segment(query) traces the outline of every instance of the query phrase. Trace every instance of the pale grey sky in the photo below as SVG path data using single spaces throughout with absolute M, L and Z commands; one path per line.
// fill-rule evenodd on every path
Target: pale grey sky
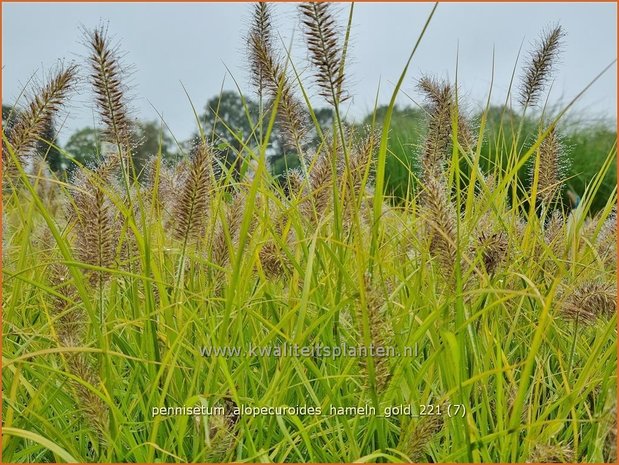
M 140 119 L 156 119 L 158 110 L 179 139 L 186 139 L 195 128 L 193 113 L 182 86 L 186 88 L 193 103 L 201 110 L 208 99 L 219 92 L 225 77 L 225 88 L 234 88 L 233 80 L 226 70 L 226 65 L 244 92 L 252 92 L 247 73 L 244 35 L 249 19 L 250 3 L 3 3 L 2 46 L 2 92 L 5 103 L 12 103 L 30 77 L 54 66 L 58 59 L 82 61 L 87 52 L 83 42 L 81 26 L 91 29 L 104 22 L 125 53 L 124 61 L 134 69 L 131 79 L 134 113 Z M 483 105 L 490 89 L 494 52 L 494 72 L 493 101 L 500 104 L 504 100 L 520 46 L 527 51 L 544 28 L 560 23 L 566 31 L 565 45 L 553 84 L 551 102 L 570 102 L 601 70 L 617 58 L 616 3 L 448 3 L 440 4 L 410 68 L 399 99 L 402 104 L 421 99 L 414 84 L 424 73 L 454 79 L 458 57 L 458 81 L 472 111 Z M 433 4 L 429 3 L 381 3 L 355 3 L 348 83 L 353 98 L 346 108 L 350 117 L 357 118 L 372 109 L 380 83 L 379 102 L 386 103 Z M 573 111 L 587 119 L 616 118 L 617 98 L 617 69 L 615 64 L 587 93 Z M 275 23 L 285 43 L 293 42 L 293 61 L 301 70 L 305 68 L 306 59 L 295 4 L 274 4 Z M 76 128 L 93 125 L 92 97 L 85 86 L 72 100 L 66 112 L 60 141 L 64 141 Z M 339 16 L 343 26 L 351 4 L 339 3 Z

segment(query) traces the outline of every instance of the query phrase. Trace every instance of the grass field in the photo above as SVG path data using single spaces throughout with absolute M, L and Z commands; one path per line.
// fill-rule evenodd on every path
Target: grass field
M 249 62 L 264 110 L 250 138 L 240 141 L 240 170 L 224 170 L 208 133 L 179 165 L 170 166 L 156 153 L 138 182 L 131 156 L 135 146 L 118 57 L 101 28 L 88 33 L 88 63 L 59 69 L 45 86 L 34 90 L 17 123 L 3 137 L 3 462 L 558 462 L 616 462 L 616 212 L 617 188 L 602 192 L 605 178 L 616 175 L 616 139 L 582 181 L 580 202 L 572 208 L 561 200 L 569 180 L 560 128 L 563 110 L 548 118 L 540 106 L 563 36 L 559 26 L 542 35 L 512 92 L 513 110 L 496 117 L 488 106 L 475 125 L 460 111 L 455 84 L 428 77 L 418 78 L 417 89 L 425 98 L 423 141 L 407 174 L 413 181 L 396 202 L 387 188 L 397 157 L 391 124 L 399 88 L 414 81 L 404 68 L 390 104 L 366 127 L 347 125 L 338 112 L 347 95 L 346 57 L 350 24 L 339 34 L 329 3 L 299 6 L 316 88 L 335 112 L 333 128 L 323 133 L 312 121 L 313 111 L 293 59 L 275 46 L 270 4 L 255 4 L 248 37 Z M 96 167 L 82 167 L 71 181 L 53 178 L 32 152 L 42 127 L 64 103 L 79 73 L 89 76 L 106 137 L 112 148 Z M 267 160 L 270 133 L 277 125 L 302 163 L 282 180 L 272 179 Z M 176 407 L 201 407 L 198 414 L 153 414 Z M 524 136 L 523 115 L 535 123 L 533 140 Z M 319 145 L 306 144 L 312 132 L 318 132 Z

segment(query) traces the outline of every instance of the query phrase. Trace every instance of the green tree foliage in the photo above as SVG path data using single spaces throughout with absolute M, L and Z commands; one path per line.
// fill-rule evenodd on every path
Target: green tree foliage
M 260 139 L 260 125 L 258 121 L 259 115 L 259 104 L 248 98 L 244 98 L 234 91 L 224 91 L 219 95 L 214 97 L 207 101 L 203 113 L 199 118 L 204 136 L 207 140 L 214 141 L 220 155 L 218 162 L 227 170 L 231 170 L 234 178 L 238 178 L 242 168 L 243 151 L 245 146 L 254 147 L 258 146 Z M 201 134 L 195 134 L 192 140 L 197 141 Z
M 135 129 L 138 142 L 133 152 L 133 158 L 135 169 L 138 176 L 142 173 L 149 158 L 161 154 L 164 160 L 174 160 L 177 156 L 172 138 L 166 133 L 158 122 L 154 121 L 139 122 Z M 77 165 L 70 160 L 76 160 L 79 164 L 91 167 L 97 166 L 101 160 L 102 146 L 102 135 L 100 130 L 86 126 L 72 134 L 65 146 L 65 151 L 69 161 L 66 169 L 69 174 L 73 172 Z
M 214 141 L 220 152 L 220 161 L 226 169 L 233 169 L 233 176 L 238 176 L 242 167 L 243 154 L 245 147 L 256 148 L 260 143 L 263 131 L 265 131 L 271 116 L 267 105 L 261 120 L 259 103 L 234 91 L 223 91 L 220 95 L 212 97 L 206 104 L 203 112 L 200 116 L 200 121 L 204 135 L 209 140 Z M 271 131 L 267 153 L 272 172 L 277 175 L 289 168 L 300 166 L 297 155 L 286 146 L 282 132 L 276 119 L 276 123 Z M 323 131 L 327 132 L 332 128 L 334 120 L 333 110 L 329 108 L 318 108 L 315 112 L 318 123 Z M 318 133 L 315 129 L 310 131 L 309 146 L 316 146 L 321 142 Z M 195 134 L 193 140 L 197 140 L 200 136 Z M 308 115 L 308 124 L 312 125 Z
M 7 105 L 2 105 L 2 126 L 5 133 L 8 133 L 13 126 L 17 115 L 15 108 L 11 106 Z
M 386 175 L 385 192 L 397 202 L 416 192 L 417 178 L 420 174 L 417 159 L 420 146 L 423 142 L 427 128 L 424 121 L 424 110 L 420 108 L 402 107 L 395 110 L 393 114 L 390 135 L 388 155 L 386 163 Z M 604 124 L 593 124 L 579 123 L 572 125 L 563 125 L 559 127 L 564 154 L 566 187 L 563 193 L 563 202 L 566 207 L 571 205 L 567 194 L 568 190 L 580 198 L 583 194 L 586 186 L 600 169 L 607 155 L 615 146 L 617 139 L 616 132 Z M 491 172 L 494 163 L 500 162 L 506 168 L 509 154 L 513 152 L 524 154 L 538 138 L 540 128 L 534 117 L 527 117 L 523 122 L 520 115 L 513 111 L 499 106 L 494 106 L 489 108 L 486 114 L 486 126 L 482 143 L 480 158 L 480 164 L 484 172 Z M 617 183 L 616 160 L 605 178 L 594 200 L 591 210 L 594 212 L 602 209 Z M 371 126 L 372 120 L 381 125 L 384 115 L 384 107 L 378 107 L 375 112 L 365 118 L 363 124 Z M 526 164 L 519 171 L 519 180 L 525 190 L 530 184 L 530 166 Z M 460 167 L 465 174 L 469 171 L 467 162 L 462 159 Z M 514 145 L 520 129 L 519 146 Z M 472 120 L 479 121 L 482 115 L 477 115 Z
M 426 129 L 424 110 L 419 108 L 405 107 L 396 107 L 392 114 L 391 128 L 386 166 L 385 193 L 396 201 L 410 197 L 415 188 L 416 178 L 419 174 L 417 163 L 418 150 L 423 141 Z M 363 126 L 381 127 L 388 106 L 381 106 L 363 120 Z
M 145 166 L 150 157 L 161 155 L 163 160 L 169 161 L 173 161 L 177 159 L 178 155 L 175 150 L 174 143 L 172 139 L 162 126 L 158 121 L 147 121 L 138 123 L 136 129 L 138 144 L 133 153 L 133 160 L 136 172 L 140 177 L 143 172 Z
M 609 152 L 616 146 L 617 134 L 607 125 L 600 123 L 589 124 L 583 121 L 573 125 L 568 119 L 558 126 L 563 149 L 562 158 L 565 169 L 563 174 L 566 187 L 563 193 L 563 202 L 566 207 L 574 206 L 568 196 L 568 192 L 578 197 L 582 196 L 588 183 L 592 180 L 603 164 Z M 488 108 L 486 129 L 481 151 L 481 165 L 486 170 L 490 170 L 489 160 L 501 159 L 504 167 L 507 162 L 507 155 L 513 151 L 522 154 L 529 150 L 538 137 L 541 129 L 532 117 L 526 117 L 524 121 L 518 113 L 502 107 L 496 106 Z M 590 211 L 595 212 L 603 208 L 617 183 L 616 159 L 596 195 Z M 530 186 L 530 162 L 519 170 L 519 179 L 523 186 Z M 521 132 L 520 137 L 520 147 L 513 147 L 519 128 Z M 553 120 L 550 115 L 547 120 Z
M 567 151 L 568 165 L 566 185 L 568 189 L 580 196 L 584 193 L 586 185 L 592 180 L 603 163 L 605 156 L 614 148 L 616 154 L 617 133 L 601 123 L 588 127 L 580 127 L 568 132 L 563 141 Z M 592 211 L 599 211 L 604 205 L 617 185 L 617 160 L 614 156 L 613 164 L 606 175 L 602 184 L 596 195 L 592 207 Z
M 225 91 L 208 101 L 200 118 L 205 137 L 215 142 L 220 154 L 218 162 L 236 177 L 241 173 L 244 147 L 256 148 L 260 140 L 259 107 L 258 103 L 233 91 Z M 415 193 L 419 172 L 417 158 L 426 133 L 425 112 L 424 108 L 396 107 L 392 117 L 386 172 L 385 193 L 397 203 Z M 579 124 L 561 128 L 566 166 L 564 204 L 569 205 L 567 191 L 581 197 L 587 185 L 601 166 L 606 156 L 616 143 L 616 132 L 603 124 Z M 520 115 L 509 109 L 497 106 L 489 108 L 486 114 L 486 129 L 482 142 L 480 163 L 484 171 L 489 172 L 498 160 L 506 166 L 508 154 L 515 150 L 524 153 L 537 138 L 539 128 L 532 117 L 521 121 Z M 51 145 L 42 141 L 39 145 L 39 153 L 46 156 L 52 170 L 71 174 L 76 166 L 71 160 L 94 167 L 98 162 L 101 151 L 100 131 L 92 128 L 83 128 L 72 135 L 66 144 L 64 154 Z M 138 143 L 133 154 L 136 172 L 141 173 L 148 158 L 160 153 L 165 160 L 174 161 L 179 157 L 171 138 L 157 121 L 146 121 L 135 126 Z M 276 176 L 299 165 L 297 155 L 286 148 L 277 124 L 272 131 L 267 152 L 271 171 Z M 616 161 L 595 197 L 592 212 L 601 209 L 617 184 Z M 315 109 L 315 116 L 323 132 L 329 133 L 333 125 L 333 111 L 328 108 Z M 360 124 L 366 127 L 382 125 L 386 108 L 382 106 L 364 118 Z M 5 130 L 11 127 L 15 118 L 12 107 L 3 105 L 3 122 Z M 519 173 L 521 184 L 526 188 L 530 183 L 528 166 L 524 166 Z M 316 147 L 320 144 L 319 132 L 314 129 L 310 133 L 308 145 Z M 53 126 L 45 135 L 46 140 L 55 141 L 55 134 Z M 263 120 L 262 131 L 266 126 L 270 116 L 267 110 Z M 520 127 L 520 148 L 513 147 Z M 463 172 L 469 171 L 464 159 L 460 165 Z M 192 141 L 196 141 L 200 135 L 194 134 Z
M 100 161 L 101 149 L 101 135 L 99 130 L 90 127 L 86 127 L 79 130 L 71 135 L 64 148 L 67 155 L 71 161 L 67 169 L 69 174 L 73 172 L 77 166 L 72 160 L 76 160 L 79 164 L 94 168 Z

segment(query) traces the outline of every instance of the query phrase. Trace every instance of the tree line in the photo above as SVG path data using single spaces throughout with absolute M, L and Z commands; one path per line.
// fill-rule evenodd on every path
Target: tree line
M 262 111 L 260 102 L 231 90 L 209 99 L 198 117 L 200 125 L 188 140 L 178 141 L 172 137 L 160 121 L 136 121 L 134 129 L 137 142 L 132 154 L 137 174 L 141 173 L 151 157 L 160 154 L 165 162 L 172 164 L 191 155 L 198 139 L 205 136 L 218 151 L 221 163 L 235 175 L 240 171 L 245 144 L 255 149 L 259 144 L 270 118 L 270 110 Z M 418 147 L 423 143 L 426 129 L 423 108 L 396 107 L 392 118 L 387 165 L 386 193 L 395 198 L 405 199 L 415 187 L 416 180 Z M 569 168 L 566 172 L 568 189 L 581 196 L 585 187 L 616 143 L 616 131 L 606 124 L 577 124 L 563 129 L 564 144 L 568 149 Z M 37 151 L 46 161 L 50 170 L 60 177 L 70 181 L 77 166 L 96 167 L 106 149 L 99 128 L 85 127 L 74 132 L 63 146 L 58 143 L 56 127 L 49 125 L 37 145 Z M 497 135 L 502 128 L 501 119 L 512 121 L 505 127 L 517 128 L 519 116 L 508 109 L 501 107 L 490 107 L 486 114 L 486 132 L 482 140 L 481 161 L 493 159 L 492 152 L 511 152 L 504 144 L 512 138 L 510 134 L 501 134 L 502 146 L 497 146 Z M 287 148 L 281 130 L 276 123 L 272 130 L 267 151 L 271 173 L 277 176 L 299 165 L 296 155 Z M 611 169 L 605 179 L 595 203 L 601 205 L 617 184 L 616 169 Z M 331 108 L 320 108 L 313 111 L 323 133 L 329 134 L 334 120 Z M 382 124 L 385 107 L 378 107 L 357 124 L 366 126 Z M 18 110 L 8 105 L 2 105 L 3 130 L 9 132 Z M 522 126 L 526 140 L 535 141 L 538 129 L 533 119 L 527 119 Z M 318 148 L 320 139 L 315 128 L 308 144 Z M 528 181 L 528 169 L 523 167 L 520 177 L 525 185 Z M 314 121 L 307 121 L 308 127 L 315 127 Z

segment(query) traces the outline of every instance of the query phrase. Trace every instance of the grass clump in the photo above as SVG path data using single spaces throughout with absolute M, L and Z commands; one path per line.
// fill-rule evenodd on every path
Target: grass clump
M 3 273 L 3 456 L 9 462 L 185 462 L 264 461 L 285 462 L 422 461 L 439 462 L 612 461 L 616 434 L 616 188 L 605 194 L 598 210 L 591 209 L 617 154 L 615 142 L 572 209 L 558 201 L 565 178 L 557 119 L 538 118 L 534 140 L 526 143 L 525 110 L 540 100 L 560 43 L 560 27 L 546 35 L 525 70 L 516 129 L 508 117 L 498 123 L 493 155 L 483 156 L 491 107 L 474 124 L 461 109 L 456 84 L 422 76 L 417 86 L 427 101 L 417 169 L 409 164 L 404 177 L 410 184 L 397 199 L 390 194 L 388 152 L 395 96 L 381 119 L 379 108 L 367 128 L 349 124 L 340 117 L 339 106 L 347 97 L 345 65 L 350 25 L 340 30 L 331 5 L 309 3 L 299 7 L 315 83 L 334 113 L 332 128 L 320 129 L 292 57 L 276 50 L 270 4 L 255 5 L 248 38 L 249 71 L 262 103 L 251 133 L 235 141 L 237 166 L 230 166 L 203 130 L 197 143 L 175 167 L 164 163 L 160 149 L 138 174 L 132 155 L 135 145 L 120 64 L 100 28 L 87 35 L 94 97 L 109 146 L 97 168 L 81 167 L 70 182 L 25 165 L 33 144 L 18 143 L 13 131 L 3 135 L 3 157 L 16 169 L 4 171 Z M 266 153 L 275 127 L 282 128 L 301 163 L 277 179 L 270 173 Z M 79 68 L 71 67 L 66 79 L 53 78 L 34 101 L 48 119 L 61 101 L 47 98 L 58 90 L 63 98 Z M 246 409 L 313 407 L 318 413 L 300 409 L 286 415 L 249 415 Z M 175 407 L 201 408 L 196 415 L 160 415 L 153 412 Z M 375 413 L 340 415 L 333 412 L 357 407 Z M 313 348 L 295 355 L 277 353 L 287 347 Z M 317 352 L 318 347 L 345 350 L 344 354 Z M 38 133 L 40 126 L 30 121 L 28 134 Z M 345 347 L 366 348 L 352 355 Z M 391 415 L 397 405 L 410 408 Z

